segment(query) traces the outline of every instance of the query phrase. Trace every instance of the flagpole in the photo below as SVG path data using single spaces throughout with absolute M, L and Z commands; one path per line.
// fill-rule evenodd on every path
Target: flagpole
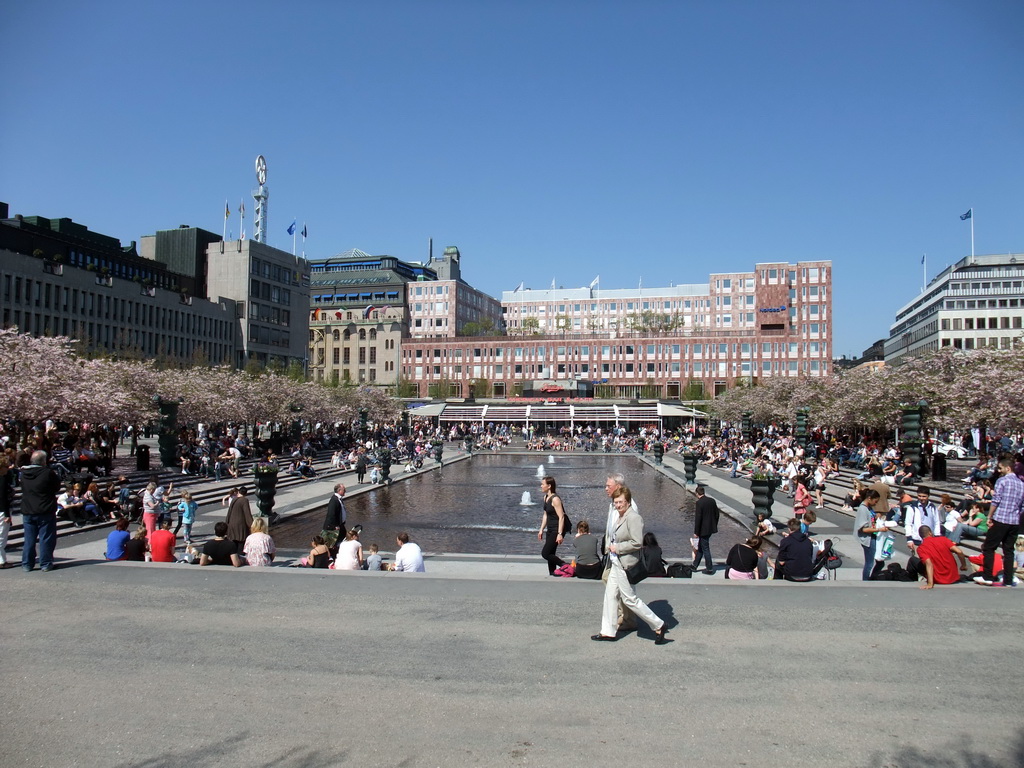
M 226 240 L 227 232 L 226 227 L 228 216 L 228 203 L 226 199 L 225 206 L 225 214 L 223 223 L 222 234 L 222 240 Z
M 520 319 L 521 335 L 525 336 L 524 314 L 525 306 L 525 287 L 520 289 Z M 519 285 L 523 286 L 523 280 Z
M 922 294 L 926 290 L 927 284 L 927 254 L 925 253 L 922 259 L 923 271 Z
M 296 250 L 296 236 L 295 227 L 293 223 L 292 231 L 293 243 L 293 247 L 292 254 L 294 257 Z
M 971 210 L 971 261 L 973 265 L 975 258 L 974 231 L 974 224 L 973 207 Z

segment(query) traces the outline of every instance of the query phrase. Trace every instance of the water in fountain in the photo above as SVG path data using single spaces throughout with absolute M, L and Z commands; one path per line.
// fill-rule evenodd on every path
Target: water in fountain
M 542 478 L 546 475 L 546 471 L 545 470 L 544 465 L 539 465 L 537 469 L 537 477 Z
M 549 455 L 548 458 L 548 463 L 551 464 L 555 463 L 555 458 L 553 455 Z
M 523 506 L 528 506 L 533 505 L 531 494 L 529 491 L 524 491 L 521 498 L 520 505 Z
M 534 479 L 527 473 L 537 457 L 499 453 L 474 455 L 472 460 L 445 466 L 444 472 L 422 472 L 388 486 L 346 499 L 349 524 L 362 523 L 364 547 L 376 542 L 384 549 L 392 545 L 398 532 L 405 531 L 426 551 L 537 555 L 538 503 L 521 505 L 522 492 L 536 490 Z M 691 559 L 689 540 L 694 524 L 694 497 L 675 482 L 628 454 L 586 454 L 560 454 L 557 472 L 558 490 L 573 522 L 586 519 L 597 534 L 602 536 L 609 502 L 603 487 L 608 474 L 624 473 L 639 506 L 647 531 L 655 532 L 668 560 Z M 322 507 L 275 525 L 272 533 L 278 548 L 306 549 L 312 536 L 320 533 L 324 515 Z M 711 549 L 719 562 L 732 545 L 750 535 L 748 529 L 723 515 Z M 571 544 L 559 554 L 571 558 Z

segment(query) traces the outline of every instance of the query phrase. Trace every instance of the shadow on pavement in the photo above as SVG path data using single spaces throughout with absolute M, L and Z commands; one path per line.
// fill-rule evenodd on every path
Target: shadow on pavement
M 990 753 L 1002 745 L 993 744 L 987 749 L 973 743 L 969 737 L 965 737 L 962 744 L 948 744 L 929 751 L 924 751 L 914 747 L 906 747 L 889 756 L 878 755 L 868 764 L 868 768 L 1007 768 L 1024 766 L 1024 730 L 1020 730 L 1017 734 L 1007 759 L 1002 757 L 992 757 Z
M 198 745 L 169 754 L 141 760 L 134 759 L 120 765 L 135 768 L 177 768 L 183 765 L 194 765 L 206 763 L 215 763 L 236 753 L 239 748 L 255 739 L 266 744 L 267 739 L 266 735 L 243 732 L 213 744 Z M 252 761 L 250 765 L 254 768 L 324 768 L 346 763 L 345 750 L 329 751 L 321 748 L 303 747 L 283 751 L 277 756 Z

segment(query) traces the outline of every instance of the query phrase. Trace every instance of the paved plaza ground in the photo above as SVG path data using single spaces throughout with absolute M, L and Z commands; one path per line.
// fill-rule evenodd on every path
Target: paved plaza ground
M 13 766 L 319 766 L 352 765 L 439 766 L 569 765 L 635 761 L 672 766 L 1010 766 L 1024 764 L 1018 694 L 1024 681 L 1019 660 L 1023 627 L 1017 590 L 951 589 L 923 592 L 911 584 L 739 584 L 719 580 L 652 580 L 638 587 L 642 597 L 670 623 L 670 645 L 655 646 L 648 628 L 613 643 L 593 643 L 588 636 L 598 630 L 602 584 L 542 577 L 475 579 L 420 575 L 205 568 L 171 565 L 84 563 L 44 573 L 5 572 L 0 582 L 5 700 L 2 722 L 2 764 Z
M 60 537 L 56 572 L 25 574 L 14 568 L 0 574 L 4 699 L 0 729 L 0 766 L 341 766 L 546 766 L 638 762 L 660 765 L 996 768 L 1024 765 L 1024 728 L 1018 711 L 1024 631 L 1020 589 L 994 590 L 971 585 L 923 591 L 915 584 L 861 583 L 859 547 L 851 545 L 852 520 L 830 510 L 817 525 L 826 536 L 841 534 L 848 563 L 832 583 L 728 582 L 719 576 L 648 580 L 637 591 L 670 624 L 669 645 L 656 647 L 647 627 L 612 644 L 589 640 L 600 628 L 601 583 L 547 578 L 540 557 L 432 554 L 425 574 L 322 572 L 287 568 L 245 569 L 99 562 L 105 530 Z M 749 516 L 749 488 L 701 468 L 699 477 L 731 515 Z M 300 485 L 281 496 L 278 508 L 287 514 L 322 505 L 333 481 Z M 200 515 L 204 534 L 223 513 L 215 504 Z M 677 476 L 682 468 L 673 456 L 664 470 Z

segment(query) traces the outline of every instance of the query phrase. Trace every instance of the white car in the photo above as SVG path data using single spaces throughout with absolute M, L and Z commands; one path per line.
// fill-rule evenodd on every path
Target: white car
M 933 444 L 933 455 L 944 455 L 950 459 L 962 459 L 967 458 L 968 454 L 967 450 L 961 446 L 936 440 Z

